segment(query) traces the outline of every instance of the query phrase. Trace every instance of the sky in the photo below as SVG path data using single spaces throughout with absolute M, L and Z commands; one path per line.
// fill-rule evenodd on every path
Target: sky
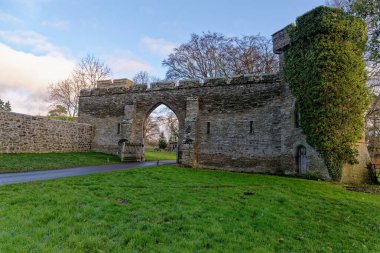
M 326 0 L 127 0 L 123 1 L 106 0 L 0 0 L 0 99 L 10 102 L 14 112 L 36 115 L 46 115 L 50 104 L 47 99 L 47 88 L 49 84 L 67 78 L 79 60 L 89 53 L 93 54 L 108 65 L 112 71 L 112 78 L 132 78 L 136 73 L 142 70 L 161 78 L 165 77 L 166 70 L 161 64 L 174 48 L 188 41 L 192 33 L 216 32 L 231 36 L 254 35 L 260 34 L 269 38 L 275 32 L 295 21 L 296 17 L 320 5 L 324 4 Z

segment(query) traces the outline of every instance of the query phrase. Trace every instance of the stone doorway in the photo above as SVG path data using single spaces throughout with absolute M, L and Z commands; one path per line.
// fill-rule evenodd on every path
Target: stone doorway
M 299 146 L 297 150 L 297 154 L 298 172 L 301 174 L 305 174 L 307 171 L 307 157 L 306 148 L 303 146 Z

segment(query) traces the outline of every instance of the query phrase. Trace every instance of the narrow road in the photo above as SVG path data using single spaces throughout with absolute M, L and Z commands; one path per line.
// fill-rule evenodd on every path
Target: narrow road
M 0 174 L 0 185 L 12 184 L 25 182 L 36 181 L 58 178 L 90 174 L 102 172 L 107 172 L 121 170 L 126 170 L 130 169 L 148 167 L 157 165 L 157 161 L 148 161 L 150 162 L 132 163 L 115 164 L 105 165 L 93 166 L 73 168 L 53 170 L 40 171 L 13 173 Z M 173 160 L 159 161 L 159 165 L 172 164 L 177 163 Z

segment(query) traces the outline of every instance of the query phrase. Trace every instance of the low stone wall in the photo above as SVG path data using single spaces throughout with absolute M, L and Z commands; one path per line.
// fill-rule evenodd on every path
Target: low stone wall
M 9 112 L 0 111 L 0 153 L 34 153 L 57 152 L 75 152 L 90 151 L 91 147 L 92 131 L 91 125 L 78 123 L 67 122 L 58 120 L 54 120 L 39 116 L 33 116 Z

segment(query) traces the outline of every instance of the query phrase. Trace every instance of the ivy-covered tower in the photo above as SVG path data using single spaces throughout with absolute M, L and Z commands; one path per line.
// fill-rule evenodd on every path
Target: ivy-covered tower
M 274 52 L 280 54 L 280 66 L 283 76 L 296 100 L 295 113 L 298 124 L 306 136 L 307 141 L 322 157 L 331 177 L 336 180 L 351 183 L 362 183 L 368 180 L 368 171 L 366 167 L 368 162 L 368 153 L 363 138 L 364 115 L 369 103 L 370 93 L 366 86 L 366 77 L 364 55 L 367 37 L 365 22 L 349 15 L 338 9 L 321 6 L 296 19 L 296 25 L 291 25 L 273 35 Z

